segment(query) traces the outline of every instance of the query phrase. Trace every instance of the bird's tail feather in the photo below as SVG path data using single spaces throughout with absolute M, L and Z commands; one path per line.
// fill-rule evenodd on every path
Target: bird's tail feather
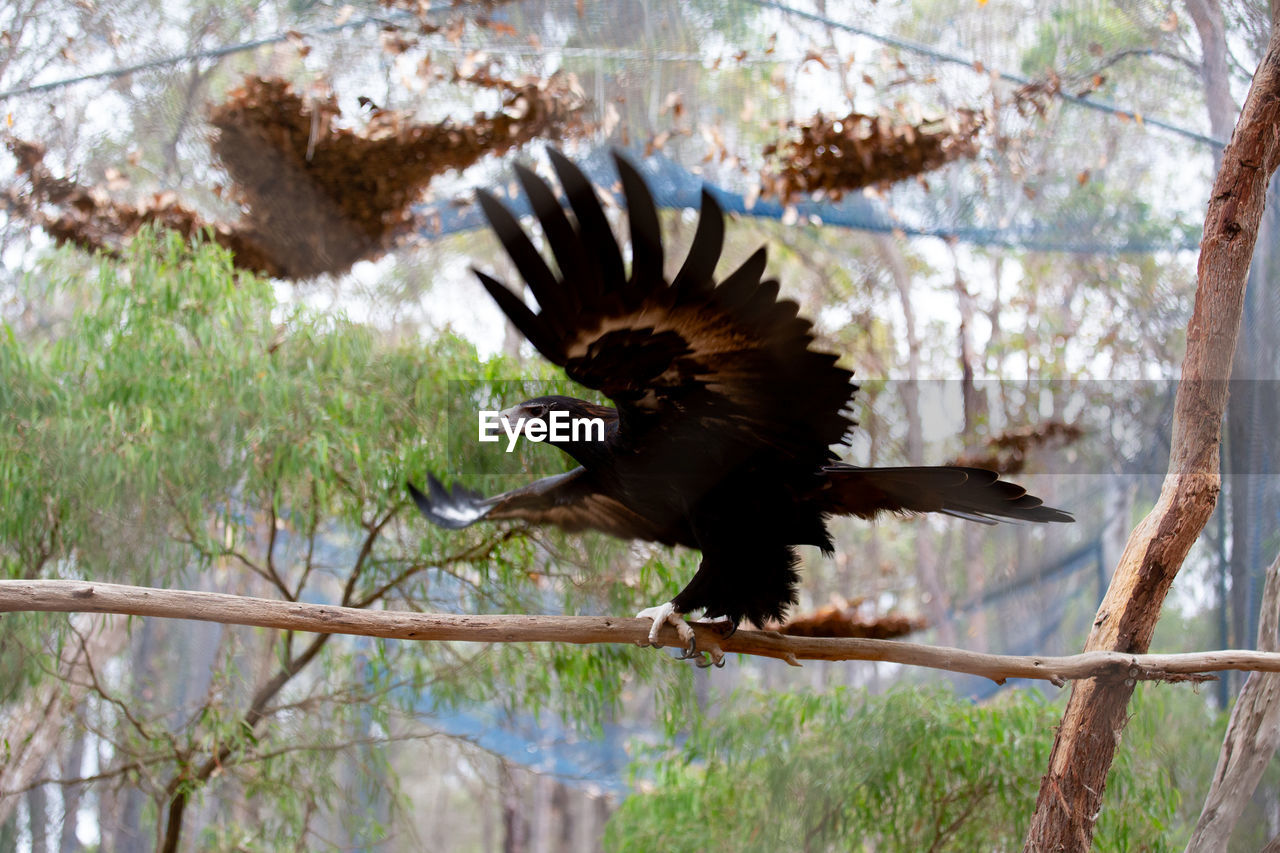
M 871 518 L 883 512 L 904 513 L 936 512 L 990 524 L 1002 520 L 1038 522 L 1073 522 L 1071 513 L 1043 505 L 1042 500 L 1027 493 L 1026 489 L 1014 483 L 1001 480 L 996 473 L 985 469 L 953 466 L 877 468 L 863 468 L 841 463 L 824 467 L 823 510 L 835 514 Z

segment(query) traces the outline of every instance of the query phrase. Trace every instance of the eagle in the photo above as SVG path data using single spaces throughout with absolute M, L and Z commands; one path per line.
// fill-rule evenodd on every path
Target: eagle
M 797 545 L 811 545 L 833 554 L 828 518 L 941 513 L 977 521 L 1072 522 L 1073 518 L 987 470 L 969 467 L 861 467 L 841 461 L 831 449 L 847 442 L 854 424 L 850 411 L 857 387 L 835 354 L 815 349 L 813 330 L 793 300 L 779 298 L 779 282 L 766 277 L 766 251 L 763 246 L 718 282 L 714 275 L 723 250 L 724 214 L 714 195 L 704 188 L 695 234 L 687 256 L 673 277 L 667 278 L 657 207 L 642 177 L 623 155 L 613 154 L 629 220 L 631 255 L 628 265 L 591 181 L 561 153 L 547 152 L 573 214 L 571 219 L 549 184 L 525 166 L 514 168 L 556 263 L 551 267 L 511 212 L 490 192 L 479 190 L 478 203 L 535 300 L 536 311 L 508 286 L 480 270 L 472 269 L 497 305 L 535 348 L 576 382 L 610 398 L 612 408 L 561 395 L 532 398 L 500 413 L 508 429 L 533 429 L 578 463 L 571 470 L 486 498 L 458 484 L 449 489 L 430 474 L 426 493 L 407 483 L 416 506 L 429 521 L 456 530 L 480 521 L 514 520 L 697 549 L 703 558 L 694 576 L 674 599 L 636 614 L 653 621 L 648 641 L 655 645 L 663 624 L 673 625 L 686 645 L 685 657 L 700 657 L 685 615 L 701 610 L 708 620 L 762 625 L 780 620 L 797 598 Z M 603 424 L 603 429 L 553 429 L 579 421 Z

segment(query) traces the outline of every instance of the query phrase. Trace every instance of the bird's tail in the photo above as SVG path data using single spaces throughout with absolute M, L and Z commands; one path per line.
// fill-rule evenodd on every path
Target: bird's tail
M 936 512 L 990 524 L 1002 520 L 1038 522 L 1074 522 L 1070 513 L 1044 505 L 1042 501 L 1017 484 L 1001 480 L 995 472 L 979 468 L 947 466 L 925 467 L 863 468 L 840 463 L 823 467 L 824 485 L 820 494 L 823 510 L 833 514 L 872 518 L 883 512 L 914 513 Z

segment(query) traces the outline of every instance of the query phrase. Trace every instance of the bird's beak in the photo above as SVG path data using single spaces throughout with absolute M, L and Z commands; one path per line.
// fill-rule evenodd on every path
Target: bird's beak
M 521 405 L 517 405 L 500 411 L 499 416 L 500 421 L 506 422 L 514 425 L 518 428 L 521 422 L 525 419 Z

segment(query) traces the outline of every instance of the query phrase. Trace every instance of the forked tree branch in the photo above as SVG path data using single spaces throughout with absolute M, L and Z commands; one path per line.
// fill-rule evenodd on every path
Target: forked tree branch
M 1244 301 L 1245 287 L 1271 176 L 1280 163 L 1280 20 L 1273 20 L 1271 37 L 1215 179 L 1206 216 L 1197 273 L 1197 289 L 1187 330 L 1187 344 L 1175 406 L 1169 468 L 1156 505 L 1131 533 L 1085 645 L 1085 653 L 1100 651 L 1140 654 L 1148 649 L 1168 589 L 1215 507 L 1221 483 L 1219 468 L 1220 435 Z M 1055 739 L 1023 849 L 1027 853 L 1088 853 L 1107 778 L 1127 719 L 1132 684 L 1084 680 L 1075 683 Z
M 650 622 L 644 619 L 580 616 L 464 615 L 379 611 L 196 591 L 173 590 L 73 580 L 1 580 L 0 612 L 93 612 L 194 620 L 330 634 L 349 634 L 421 641 L 598 643 L 641 643 L 647 639 Z M 725 639 L 715 625 L 693 624 L 699 649 L 776 658 L 798 666 L 800 660 L 873 660 L 966 673 L 1002 682 L 1010 678 L 1040 679 L 1060 685 L 1068 680 L 1094 678 L 1119 680 L 1202 681 L 1212 678 L 1211 672 L 1226 670 L 1280 672 L 1280 654 L 1245 651 L 1137 655 L 1114 652 L 1089 652 L 1065 657 L 996 655 L 892 640 L 802 637 L 742 629 Z M 675 647 L 683 645 L 673 629 L 665 627 L 659 637 L 660 645 Z

